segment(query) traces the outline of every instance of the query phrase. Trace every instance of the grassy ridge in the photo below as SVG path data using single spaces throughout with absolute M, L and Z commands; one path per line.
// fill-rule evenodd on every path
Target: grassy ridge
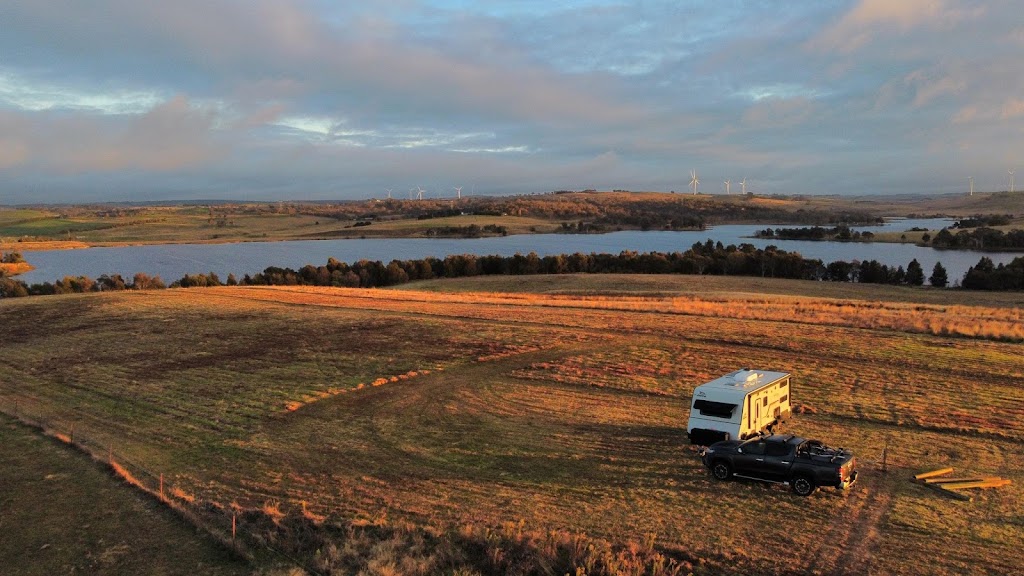
M 40 437 L 37 433 L 6 416 L 0 417 L 0 487 L 0 522 L 4 535 L 0 540 L 0 563 L 5 574 L 62 574 L 76 573 L 109 574 L 249 574 L 250 568 L 201 535 L 174 514 L 118 483 L 93 462 L 51 439 Z
M 149 469 L 162 471 L 203 501 L 257 510 L 274 501 L 283 512 L 326 517 L 325 525 L 413 526 L 441 530 L 522 522 L 528 530 L 582 533 L 624 545 L 650 537 L 664 553 L 693 560 L 697 573 L 839 572 L 854 565 L 863 573 L 918 573 L 925 564 L 932 574 L 1011 573 L 1016 545 L 1023 537 L 1020 469 L 1013 456 L 1024 436 L 1017 383 L 1024 374 L 1018 343 L 932 333 L 893 320 L 894 305 L 853 305 L 855 316 L 820 314 L 813 299 L 784 296 L 715 295 L 684 309 L 658 285 L 642 297 L 531 295 L 254 287 L 49 297 L 0 302 L 9 338 L 0 350 L 0 409 L 16 401 L 112 441 Z M 712 484 L 685 442 L 687 407 L 692 386 L 741 366 L 793 371 L 795 400 L 817 409 L 797 419 L 796 431 L 852 447 L 862 459 L 864 482 L 847 495 L 826 491 L 806 500 L 752 483 Z M 966 506 L 906 482 L 912 471 L 944 465 L 1013 479 L 1015 483 Z M 918 315 L 953 325 L 968 312 L 1021 325 L 1010 309 L 924 307 Z M 888 441 L 890 474 L 881 475 L 875 463 Z

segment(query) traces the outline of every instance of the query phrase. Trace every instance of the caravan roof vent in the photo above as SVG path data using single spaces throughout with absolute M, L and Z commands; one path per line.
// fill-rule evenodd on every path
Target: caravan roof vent
M 755 383 L 762 376 L 756 372 L 744 369 L 737 372 L 734 377 L 734 380 L 741 385 L 747 385 Z

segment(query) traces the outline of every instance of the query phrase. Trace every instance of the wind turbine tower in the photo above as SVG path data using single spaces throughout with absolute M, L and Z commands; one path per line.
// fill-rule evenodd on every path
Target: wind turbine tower
M 1015 171 L 1013 170 L 1008 170 L 1008 173 L 1010 177 L 1009 192 L 1012 193 L 1014 192 L 1014 177 Z
M 418 186 L 416 187 L 417 193 L 417 199 L 419 200 L 423 200 L 423 194 L 425 190 Z
M 461 191 L 463 187 L 461 186 L 457 187 L 453 187 L 453 188 L 457 193 L 457 199 L 461 199 Z
M 973 176 L 969 177 L 970 191 L 970 196 L 973 196 L 974 190 L 974 181 Z
M 391 199 L 392 197 L 392 189 L 385 189 L 387 193 L 387 199 Z
M 695 196 L 698 192 L 699 179 L 697 177 L 696 170 L 691 170 L 691 179 L 690 186 L 692 186 L 694 191 Z
M 741 190 L 743 195 L 747 194 L 746 193 L 745 187 L 746 183 L 746 179 L 744 178 L 741 182 Z
M 724 182 L 727 195 L 731 194 L 731 181 L 732 180 L 728 179 L 724 181 Z

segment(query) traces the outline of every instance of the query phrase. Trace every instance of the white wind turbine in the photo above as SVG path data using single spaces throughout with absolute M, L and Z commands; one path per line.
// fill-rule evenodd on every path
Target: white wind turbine
M 728 179 L 724 181 L 725 186 L 727 195 L 731 194 L 731 181 L 732 180 Z
M 457 193 L 457 198 L 460 199 L 461 199 L 461 191 L 463 187 L 461 186 L 457 187 L 453 187 L 453 188 Z
M 744 178 L 741 182 L 741 191 L 744 196 L 746 193 L 745 187 L 746 185 L 746 179 Z
M 385 189 L 387 193 L 387 199 L 391 199 L 392 197 L 392 189 Z
M 970 178 L 969 176 L 970 192 L 970 196 L 973 196 L 974 192 L 974 179 L 972 175 Z
M 417 191 L 417 199 L 419 200 L 423 200 L 423 195 L 425 191 L 424 189 L 417 185 L 416 189 Z
M 1015 171 L 1013 170 L 1008 170 L 1008 175 L 1009 173 L 1010 179 L 1009 192 L 1012 193 L 1014 192 L 1014 177 Z
M 696 196 L 698 190 L 699 180 L 695 170 L 691 170 L 691 179 L 690 186 L 692 186 Z

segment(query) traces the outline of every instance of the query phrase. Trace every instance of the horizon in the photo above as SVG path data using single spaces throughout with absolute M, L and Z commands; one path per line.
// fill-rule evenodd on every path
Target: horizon
M 421 187 L 448 200 L 460 186 L 464 197 L 524 195 L 567 189 L 629 189 L 686 194 L 695 169 L 702 194 L 725 195 L 728 179 L 736 196 L 742 179 L 755 195 L 875 196 L 968 194 L 971 179 L 976 193 L 1015 190 L 1024 120 L 1024 76 L 1012 73 L 1024 42 L 1024 23 L 1010 0 L 977 4 L 963 0 L 832 0 L 817 3 L 617 2 L 578 0 L 553 6 L 540 2 L 429 0 L 340 7 L 320 0 L 138 2 L 104 0 L 86 5 L 67 0 L 0 7 L 5 29 L 0 48 L 0 206 L 175 202 L 337 202 L 379 199 L 391 188 L 396 200 Z
M 397 197 L 328 198 L 316 199 L 298 197 L 287 199 L 272 199 L 261 200 L 218 198 L 177 199 L 173 198 L 153 200 L 101 200 L 86 202 L 30 202 L 15 204 L 0 204 L 0 209 L 14 209 L 80 207 L 115 205 L 166 207 L 194 205 L 198 206 L 218 204 L 274 204 L 283 203 L 306 204 L 330 204 L 380 202 L 391 200 L 398 202 L 444 202 L 460 200 L 454 197 L 426 197 L 422 199 Z M 784 194 L 780 193 L 768 194 L 750 194 L 755 197 L 795 200 L 802 197 L 833 198 L 848 200 L 868 199 L 873 200 L 919 199 L 924 200 L 963 196 L 961 193 L 904 193 L 888 194 L 884 193 L 847 195 L 839 194 Z M 469 201 L 477 199 L 494 200 L 505 198 L 567 194 L 604 194 L 604 193 L 677 195 L 683 197 L 695 197 L 692 193 L 673 191 L 619 190 L 565 190 L 470 196 L 463 196 L 461 200 Z M 740 198 L 742 194 L 706 194 L 702 192 L 698 197 Z M 1008 191 L 975 191 L 974 196 L 1008 194 Z M 902 218 L 900 215 L 891 218 Z

